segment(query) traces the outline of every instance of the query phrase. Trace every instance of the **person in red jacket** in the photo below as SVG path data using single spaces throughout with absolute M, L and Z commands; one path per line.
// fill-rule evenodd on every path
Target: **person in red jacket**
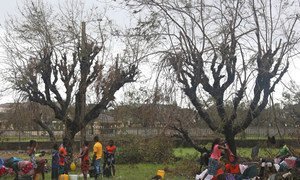
M 105 149 L 105 156 L 103 168 L 104 169 L 108 163 L 109 162 L 111 163 L 112 173 L 113 176 L 115 176 L 115 171 L 116 173 L 115 166 L 115 153 L 117 148 L 114 144 L 114 141 L 113 140 L 109 140 L 109 142 Z
M 67 143 L 67 139 L 64 138 L 62 143 L 59 148 L 59 173 L 58 171 L 59 175 L 63 174 L 67 174 L 66 161 L 67 151 L 66 147 Z

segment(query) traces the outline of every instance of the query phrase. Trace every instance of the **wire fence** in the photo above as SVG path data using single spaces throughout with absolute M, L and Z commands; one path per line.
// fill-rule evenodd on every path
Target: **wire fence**
M 109 137 L 112 137 L 122 135 L 134 135 L 144 137 L 149 137 L 158 135 L 163 134 L 171 136 L 177 134 L 177 132 L 173 130 L 169 129 L 157 128 L 112 128 L 100 129 L 86 130 L 86 137 L 91 140 L 93 136 L 98 135 Z M 300 128 L 280 128 L 280 129 L 264 127 L 249 127 L 244 131 L 236 136 L 236 138 L 241 139 L 265 139 L 269 136 L 274 136 L 287 139 L 300 139 Z M 8 130 L 2 129 L 4 130 L 0 130 L 0 141 L 4 142 L 7 141 L 12 141 L 17 142 L 26 141 L 30 139 L 37 139 L 40 141 L 49 141 L 49 136 L 47 132 L 42 130 L 36 131 L 30 130 L 32 131 L 21 130 L 23 131 Z M 207 128 L 191 128 L 187 131 L 191 137 L 195 139 L 211 139 L 219 135 Z M 63 137 L 64 133 L 63 131 L 53 131 L 56 138 L 59 139 Z M 80 132 L 75 137 L 75 139 L 80 139 Z

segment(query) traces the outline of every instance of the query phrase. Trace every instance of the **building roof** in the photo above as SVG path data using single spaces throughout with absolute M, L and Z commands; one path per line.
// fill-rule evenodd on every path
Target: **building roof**
M 100 114 L 96 120 L 96 121 L 104 123 L 112 123 L 110 124 L 116 123 L 115 119 L 111 116 L 104 114 Z

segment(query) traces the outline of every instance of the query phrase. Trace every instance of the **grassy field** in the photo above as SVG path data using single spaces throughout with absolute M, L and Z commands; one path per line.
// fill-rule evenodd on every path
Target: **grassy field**
M 155 175 L 157 170 L 163 168 L 164 166 L 165 165 L 153 164 L 136 164 L 134 165 L 118 165 L 116 166 L 117 170 L 116 176 L 112 178 L 102 178 L 105 180 L 105 179 L 124 180 L 148 180 Z M 188 179 L 184 177 L 179 177 L 173 176 L 167 173 L 165 176 L 165 179 L 168 180 L 179 180 Z M 2 180 L 13 180 L 13 177 L 9 177 L 7 176 L 1 179 Z M 51 173 L 47 173 L 46 176 L 46 180 L 51 179 Z M 79 172 L 70 172 L 70 174 L 79 174 Z M 82 179 L 84 178 L 79 178 Z
M 196 149 L 190 148 L 175 148 L 174 151 L 174 155 L 177 157 L 184 157 L 193 156 L 197 155 L 200 156 L 200 153 L 195 150 Z M 279 149 L 277 148 L 261 148 L 259 151 L 258 157 L 275 157 L 278 153 Z M 237 151 L 237 155 L 240 157 L 251 158 L 251 148 L 238 148 Z M 300 149 L 294 149 L 297 155 L 300 155 Z

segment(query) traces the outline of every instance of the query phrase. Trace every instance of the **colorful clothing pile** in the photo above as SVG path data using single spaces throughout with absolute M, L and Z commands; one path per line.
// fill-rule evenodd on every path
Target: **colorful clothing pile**
M 21 175 L 33 175 L 34 173 L 34 167 L 32 162 L 28 161 L 22 161 L 18 162 L 19 171 L 18 174 Z
M 0 177 L 6 175 L 7 174 L 7 170 L 6 170 L 5 166 L 1 165 L 3 166 L 0 166 Z

